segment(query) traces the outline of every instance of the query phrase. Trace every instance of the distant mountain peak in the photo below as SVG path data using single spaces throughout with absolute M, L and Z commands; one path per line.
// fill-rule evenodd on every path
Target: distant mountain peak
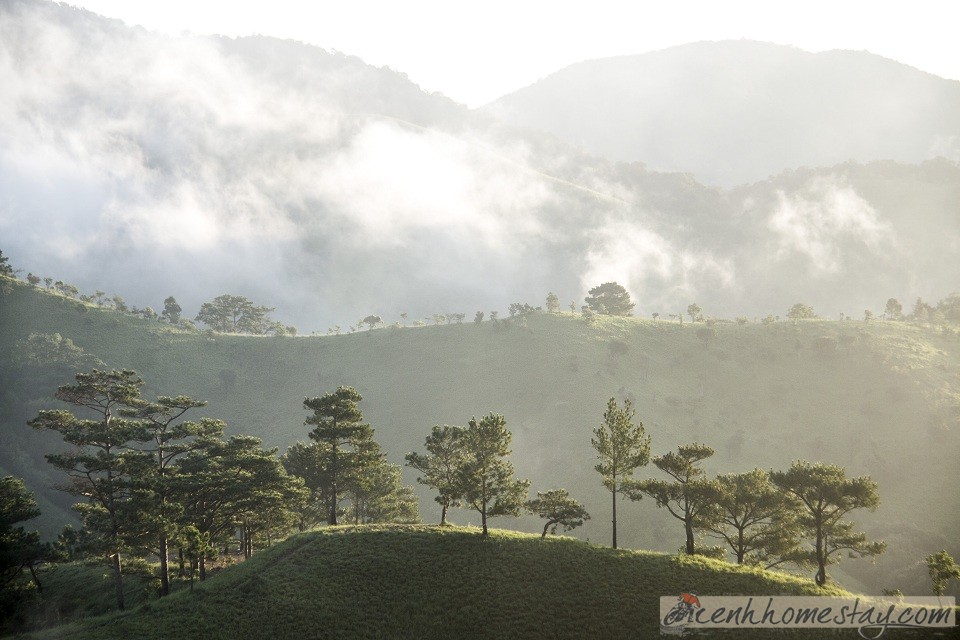
M 705 183 L 727 186 L 756 181 L 790 168 L 831 165 L 851 159 L 860 161 L 889 160 L 914 163 L 939 156 L 960 160 L 960 82 L 944 79 L 866 51 L 835 50 L 813 53 L 791 46 L 748 40 L 700 41 L 641 54 L 589 60 L 570 66 L 483 107 L 483 111 L 511 123 L 545 130 L 593 154 L 621 161 L 643 161 L 653 170 L 689 172 Z

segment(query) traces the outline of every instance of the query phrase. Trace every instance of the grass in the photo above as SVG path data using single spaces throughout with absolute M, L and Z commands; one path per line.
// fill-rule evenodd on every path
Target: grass
M 426 526 L 336 527 L 297 535 L 206 581 L 192 592 L 181 592 L 129 612 L 93 619 L 35 634 L 35 638 L 232 638 L 641 638 L 658 636 L 658 597 L 692 590 L 702 594 L 794 595 L 843 594 L 837 589 L 818 589 L 812 582 L 785 575 L 740 568 L 706 559 L 685 559 L 650 552 L 615 551 L 567 538 L 540 540 L 534 535 L 494 530 L 486 540 L 473 528 Z
M 33 332 L 60 333 L 113 367 L 134 368 L 146 379 L 148 395 L 185 393 L 210 403 L 193 415 L 223 418 L 233 433 L 249 433 L 282 450 L 307 434 L 302 398 L 329 392 L 341 384 L 355 386 L 364 397 L 361 407 L 392 462 L 402 463 L 405 452 L 420 449 L 432 424 L 458 424 L 492 411 L 504 414 L 513 436 L 514 462 L 520 476 L 532 479 L 532 492 L 565 486 L 594 516 L 576 535 L 584 540 L 609 541 L 609 495 L 599 483 L 589 437 L 610 397 L 632 398 L 657 455 L 691 440 L 708 443 L 718 451 L 705 465 L 710 473 L 786 467 L 797 457 L 842 465 L 853 475 L 869 474 L 879 483 L 882 503 L 877 514 L 854 514 L 871 536 L 898 540 L 876 564 L 849 563 L 849 574 L 872 592 L 891 587 L 922 594 L 930 587 L 919 559 L 944 547 L 956 555 L 955 531 L 960 527 L 960 467 L 960 339 L 903 322 L 817 321 L 714 325 L 715 337 L 706 344 L 696 333 L 701 324 L 599 316 L 592 324 L 573 314 L 532 314 L 519 321 L 374 330 L 339 336 L 271 338 L 181 333 L 162 324 L 89 306 L 16 283 L 0 300 L 0 353 L 9 354 L 16 342 Z M 42 454 L 64 447 L 53 435 L 33 433 L 24 423 L 52 401 L 53 382 L 23 398 L 0 393 L 0 471 L 22 476 L 41 501 L 43 530 L 52 534 L 69 516 L 69 500 L 49 487 L 55 480 Z M 648 501 L 621 504 L 620 544 L 671 552 L 683 543 L 682 527 Z M 418 487 L 424 519 L 440 516 L 429 490 Z M 537 532 L 539 522 L 529 518 L 498 520 L 497 525 Z M 456 522 L 479 524 L 474 513 L 453 513 Z M 658 474 L 650 467 L 638 471 L 640 478 Z

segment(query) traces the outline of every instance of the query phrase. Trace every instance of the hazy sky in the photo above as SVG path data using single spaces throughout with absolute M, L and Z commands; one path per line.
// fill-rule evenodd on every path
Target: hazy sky
M 470 106 L 479 106 L 568 65 L 587 59 L 645 52 L 694 41 L 745 38 L 792 45 L 811 51 L 834 49 L 868 50 L 947 78 L 960 79 L 960 39 L 956 38 L 954 21 L 948 16 L 949 2 L 918 0 L 908 4 L 872 1 L 816 0 L 789 3 L 764 0 L 707 0 L 662 2 L 535 0 L 512 1 L 496 0 L 468 3 L 445 0 L 357 0 L 333 2 L 304 2 L 300 0 L 274 0 L 262 2 L 203 0 L 69 0 L 71 4 L 136 25 L 173 34 L 184 32 L 238 36 L 258 34 L 294 39 L 358 56 L 373 65 L 386 65 L 403 72 L 427 91 L 437 91 Z

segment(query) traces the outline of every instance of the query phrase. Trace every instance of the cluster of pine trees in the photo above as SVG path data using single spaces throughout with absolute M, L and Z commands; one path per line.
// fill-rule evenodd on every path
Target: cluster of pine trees
M 701 443 L 682 444 L 675 450 L 650 459 L 650 439 L 640 422 L 634 422 L 635 412 L 628 399 L 621 408 L 611 397 L 601 426 L 595 429 L 592 441 L 599 460 L 596 469 L 612 496 L 613 520 L 613 547 L 617 547 L 617 493 L 636 501 L 648 496 L 683 524 L 685 540 L 681 553 L 710 555 L 725 559 L 729 550 L 739 564 L 755 564 L 769 569 L 786 564 L 816 567 L 815 581 L 821 586 L 827 582 L 826 567 L 838 561 L 843 552 L 852 557 L 867 557 L 882 553 L 886 546 L 884 542 L 872 542 L 845 516 L 856 509 L 875 510 L 879 505 L 878 484 L 868 477 L 848 478 L 842 466 L 796 461 L 787 471 L 768 471 L 758 468 L 748 472 L 708 477 L 700 464 L 714 454 L 713 448 Z M 670 479 L 633 479 L 635 470 L 651 462 Z M 721 545 L 707 549 L 697 544 L 698 535 L 720 541 Z
M 281 457 L 275 449 L 265 449 L 258 438 L 243 435 L 225 436 L 226 423 L 213 418 L 186 419 L 188 414 L 207 404 L 185 395 L 147 399 L 142 396 L 143 381 L 134 371 L 93 371 L 76 375 L 76 383 L 59 387 L 55 396 L 71 409 L 42 410 L 29 424 L 35 429 L 60 433 L 70 450 L 45 456 L 67 478 L 60 488 L 81 500 L 75 505 L 83 526 L 79 533 L 68 526 L 56 546 L 40 545 L 34 534 L 21 536 L 14 575 L 56 558 L 100 557 L 111 567 L 118 608 L 124 609 L 123 558 L 133 557 L 157 560 L 160 596 L 171 593 L 171 559 L 178 563 L 180 577 L 205 579 L 208 561 L 233 549 L 246 558 L 259 546 L 267 546 L 295 530 L 304 530 L 318 523 L 318 512 L 335 525 L 342 516 L 358 523 L 419 521 L 413 488 L 402 485 L 400 467 L 388 464 L 356 406 L 360 395 L 348 388 L 303 403 L 312 413 L 305 422 L 314 426 L 311 445 L 297 444 Z M 11 524 L 37 516 L 34 502 L 32 508 L 9 509 Z M 8 492 L 21 505 L 31 501 L 21 484 Z

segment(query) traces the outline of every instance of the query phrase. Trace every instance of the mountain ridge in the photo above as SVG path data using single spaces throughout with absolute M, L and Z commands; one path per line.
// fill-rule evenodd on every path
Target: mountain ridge
M 795 47 L 749 40 L 701 41 L 641 54 L 596 59 L 571 65 L 482 107 L 481 111 L 513 123 L 540 127 L 595 154 L 623 161 L 642 161 L 659 170 L 688 171 L 707 183 L 730 187 L 759 180 L 799 166 L 827 166 L 852 159 L 860 161 L 891 160 L 914 163 L 941 155 L 958 158 L 960 126 L 960 82 L 947 79 L 865 51 L 835 50 L 813 53 Z M 601 127 L 603 122 L 617 122 L 615 129 Z M 882 141 L 888 136 L 901 142 Z

